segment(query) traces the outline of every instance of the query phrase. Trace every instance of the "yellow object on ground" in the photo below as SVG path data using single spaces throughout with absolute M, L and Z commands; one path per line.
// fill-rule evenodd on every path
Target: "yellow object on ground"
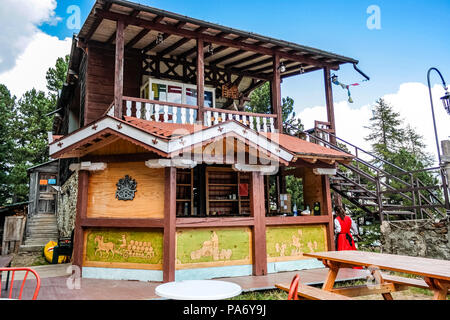
M 46 259 L 49 263 L 52 263 L 53 255 L 53 251 L 57 244 L 55 241 L 50 241 L 44 248 L 44 255 Z M 60 256 L 58 260 L 58 264 L 66 263 L 69 258 L 68 256 Z

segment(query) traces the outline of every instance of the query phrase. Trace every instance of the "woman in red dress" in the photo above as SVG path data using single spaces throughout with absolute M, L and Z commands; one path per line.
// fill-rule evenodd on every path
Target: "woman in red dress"
M 351 231 L 358 237 L 358 229 L 354 221 L 350 217 L 346 215 L 345 210 L 340 206 L 336 206 L 335 211 L 337 215 L 336 219 L 334 221 L 335 225 L 336 241 L 336 247 L 338 251 L 353 250 L 357 250 Z

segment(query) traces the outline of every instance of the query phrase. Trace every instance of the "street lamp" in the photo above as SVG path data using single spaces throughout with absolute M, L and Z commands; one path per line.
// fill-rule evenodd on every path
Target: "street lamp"
M 438 69 L 433 67 L 429 69 L 427 77 L 429 90 L 431 104 L 432 112 L 433 123 L 434 125 L 435 136 L 437 147 L 439 163 L 440 166 L 441 164 L 441 156 L 440 152 L 439 141 L 437 132 L 433 101 L 430 77 L 431 73 L 433 70 L 437 72 L 442 80 L 443 86 L 446 92 L 444 97 L 441 98 L 442 101 L 444 105 L 445 110 L 450 114 L 450 93 L 448 92 L 448 88 L 444 79 L 441 73 Z
M 439 75 L 442 81 L 445 91 L 445 95 L 441 99 L 446 110 L 449 115 L 450 113 L 450 93 L 448 92 L 448 88 L 444 79 L 441 73 L 438 69 L 433 67 L 428 70 L 427 76 L 431 105 L 433 122 L 436 142 L 438 154 L 439 164 L 444 192 L 445 202 L 446 209 L 450 209 L 449 199 L 448 194 L 447 183 L 443 168 L 442 169 L 442 164 L 440 150 L 439 142 L 436 125 L 432 93 L 430 77 L 432 71 L 436 71 Z

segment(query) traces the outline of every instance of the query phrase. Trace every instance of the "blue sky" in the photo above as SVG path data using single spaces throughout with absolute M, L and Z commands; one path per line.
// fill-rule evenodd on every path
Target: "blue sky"
M 198 0 L 189 2 L 178 0 L 140 0 L 138 2 L 185 15 L 228 26 L 302 44 L 354 58 L 360 61 L 359 66 L 372 80 L 351 91 L 356 106 L 371 103 L 385 94 L 396 91 L 401 83 L 410 82 L 419 82 L 426 83 L 426 72 L 430 66 L 437 66 L 450 81 L 450 60 L 448 56 L 450 45 L 448 40 L 450 1 L 446 0 L 420 1 L 382 1 L 378 0 L 364 1 L 359 0 L 337 1 L 322 0 L 316 1 L 262 0 L 256 1 L 218 0 L 214 1 Z M 312 74 L 286 80 L 283 86 L 283 94 L 294 97 L 298 110 L 307 106 L 323 104 L 323 74 L 319 71 Z M 77 31 L 66 28 L 67 8 L 71 5 L 78 5 L 81 10 L 83 23 L 95 0 L 59 0 L 55 13 L 64 20 L 56 26 L 45 24 L 40 27 L 46 33 L 57 36 L 62 39 Z M 376 5 L 380 8 L 381 18 L 381 30 L 368 30 L 366 22 L 370 15 L 366 9 L 371 5 Z M 358 82 L 363 79 L 350 65 L 345 65 L 337 73 L 340 81 L 344 83 Z M 335 100 L 346 99 L 346 92 L 338 87 L 334 87 Z

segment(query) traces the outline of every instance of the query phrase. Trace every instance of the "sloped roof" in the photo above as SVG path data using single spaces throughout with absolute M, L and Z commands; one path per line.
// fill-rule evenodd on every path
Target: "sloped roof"
M 351 159 L 355 156 L 343 152 L 328 148 L 300 139 L 296 137 L 284 134 L 274 133 L 260 133 L 266 136 L 273 141 L 277 141 L 279 144 L 297 155 L 310 156 L 316 156 L 328 158 Z
M 227 121 L 211 127 L 207 127 L 199 125 L 166 123 L 144 120 L 132 117 L 127 117 L 123 120 L 107 115 L 101 119 L 62 138 L 50 144 L 50 155 L 55 158 L 80 157 L 86 155 L 98 144 L 104 146 L 115 141 L 120 138 L 130 141 L 164 157 L 170 157 L 184 150 L 228 136 L 232 136 L 243 141 L 244 143 L 280 160 L 286 164 L 301 157 L 345 161 L 353 159 L 352 155 L 323 147 L 285 134 L 265 133 L 259 133 L 234 120 Z

